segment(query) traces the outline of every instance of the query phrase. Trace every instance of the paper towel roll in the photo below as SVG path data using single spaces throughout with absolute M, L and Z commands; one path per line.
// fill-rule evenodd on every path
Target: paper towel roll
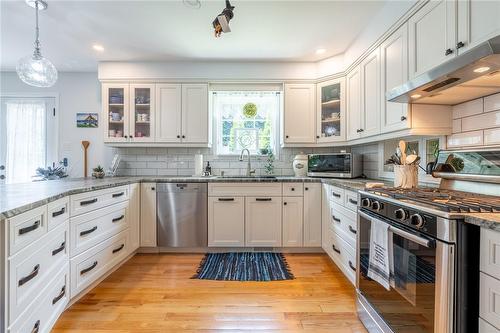
M 201 154 L 195 154 L 194 157 L 194 175 L 197 176 L 201 176 L 203 173 L 203 155 Z

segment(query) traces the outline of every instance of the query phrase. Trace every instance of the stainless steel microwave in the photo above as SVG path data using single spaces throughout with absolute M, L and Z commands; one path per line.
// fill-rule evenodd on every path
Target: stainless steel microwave
M 308 154 L 308 171 L 307 175 L 313 177 L 349 178 L 355 178 L 362 175 L 362 155 L 351 153 L 332 153 L 328 154 Z

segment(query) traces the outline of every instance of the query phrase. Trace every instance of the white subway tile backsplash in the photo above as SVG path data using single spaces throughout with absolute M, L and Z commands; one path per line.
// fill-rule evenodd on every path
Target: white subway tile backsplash
M 454 119 L 452 125 L 452 133 L 458 133 L 462 131 L 462 119 Z
M 157 169 L 136 169 L 136 175 L 139 176 L 156 176 L 157 174 Z
M 453 148 L 463 147 L 470 146 L 476 146 L 483 145 L 483 131 L 474 131 L 470 132 L 466 132 L 450 135 L 447 139 L 447 143 L 448 147 Z
M 479 99 L 478 99 L 467 102 L 453 106 L 452 110 L 453 118 L 454 119 L 456 119 L 474 115 L 479 114 L 483 112 L 483 99 L 481 98 Z
M 154 162 L 147 162 L 147 168 L 166 168 L 167 166 L 167 162 L 156 161 Z
M 493 129 L 489 129 L 484 131 L 484 144 L 487 145 L 496 145 L 500 144 L 500 128 L 497 128 Z
M 462 131 L 471 131 L 491 128 L 500 127 L 500 110 L 495 112 L 490 112 L 479 115 L 468 117 L 462 119 Z
M 484 112 L 486 112 L 500 110 L 500 93 L 493 95 L 484 98 Z

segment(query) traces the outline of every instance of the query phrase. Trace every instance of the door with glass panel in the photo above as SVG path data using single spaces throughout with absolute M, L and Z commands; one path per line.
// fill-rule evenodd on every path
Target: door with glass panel
M 338 79 L 325 82 L 319 83 L 317 87 L 317 106 L 318 110 L 317 123 L 317 142 L 326 142 L 345 141 L 345 114 L 344 85 L 344 79 Z
M 129 137 L 131 142 L 154 142 L 155 138 L 155 125 L 154 127 L 155 119 L 154 105 L 155 103 L 155 84 L 130 84 L 130 125 Z
M 103 108 L 102 121 L 104 125 L 104 136 L 105 142 L 128 142 L 130 137 L 129 130 L 129 111 L 130 107 L 129 92 L 129 84 L 102 84 L 102 104 Z
M 34 180 L 37 168 L 55 167 L 57 162 L 57 126 L 55 104 L 55 98 L 51 97 L 43 98 L 15 97 L 2 97 L 0 105 L 0 184 L 26 183 Z

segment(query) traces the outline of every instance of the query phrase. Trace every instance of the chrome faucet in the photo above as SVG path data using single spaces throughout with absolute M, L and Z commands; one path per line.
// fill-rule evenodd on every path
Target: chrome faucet
M 239 161 L 243 161 L 243 155 L 245 151 L 246 151 L 248 155 L 247 168 L 246 172 L 246 176 L 252 176 L 252 174 L 255 174 L 255 170 L 253 169 L 252 171 L 251 167 L 250 152 L 249 150 L 245 148 L 246 149 L 242 149 L 239 159 Z

